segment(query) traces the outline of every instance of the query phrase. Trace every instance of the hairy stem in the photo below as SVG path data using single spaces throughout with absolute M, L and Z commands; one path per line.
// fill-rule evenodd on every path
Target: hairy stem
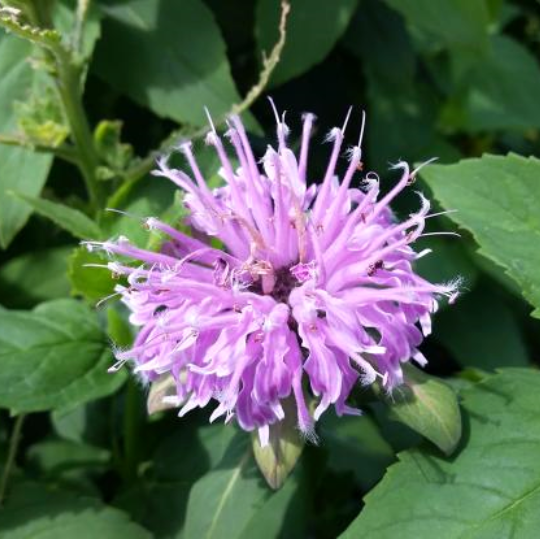
M 96 176 L 99 159 L 96 152 L 93 138 L 83 105 L 80 84 L 81 77 L 79 68 L 73 65 L 68 53 L 62 50 L 57 55 L 57 62 L 58 74 L 56 80 L 57 87 L 62 100 L 66 117 L 70 126 L 72 139 L 77 150 L 79 166 L 85 182 L 91 205 L 94 211 L 98 211 L 103 201 L 102 189 Z

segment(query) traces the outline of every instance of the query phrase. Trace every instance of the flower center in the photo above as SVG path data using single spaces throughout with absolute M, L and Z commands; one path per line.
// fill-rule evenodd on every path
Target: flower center
M 271 278 L 273 282 L 270 292 L 265 292 L 264 287 L 263 280 L 268 278 L 262 276 L 251 284 L 248 288 L 249 291 L 262 295 L 267 294 L 274 298 L 279 303 L 287 303 L 291 291 L 301 283 L 299 279 L 293 275 L 292 271 L 293 267 L 290 268 L 287 267 L 273 270 Z

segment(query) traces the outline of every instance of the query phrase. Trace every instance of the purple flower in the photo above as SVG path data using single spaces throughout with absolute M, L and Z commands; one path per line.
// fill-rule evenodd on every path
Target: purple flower
M 313 436 L 314 423 L 332 405 L 339 415 L 360 413 L 346 402 L 356 384 L 369 385 L 378 380 L 388 391 L 403 381 L 402 364 L 412 359 L 422 366 L 427 362 L 417 347 L 431 330 L 431 314 L 437 310 L 437 297 L 446 296 L 452 301 L 456 297 L 457 282 L 445 285 L 431 284 L 413 271 L 413 262 L 430 250 L 416 253 L 410 245 L 423 234 L 430 204 L 421 194 L 421 209 L 402 223 L 396 221 L 388 205 L 416 176 L 403 161 L 393 167 L 401 171 L 401 180 L 381 197 L 377 175 L 371 172 L 362 177 L 361 140 L 347 151 L 348 165 L 340 181 L 336 172 L 346 127 L 332 129 L 327 139 L 334 144 L 322 183 L 307 187 L 308 152 L 314 116 L 305 114 L 298 156 L 287 145 L 288 128 L 276 112 L 278 148 L 268 147 L 259 165 L 239 117 L 231 117 L 227 134 L 239 166 L 235 167 L 213 125 L 205 140 L 218 154 L 225 186 L 211 191 L 201 173 L 189 142 L 180 145 L 191 173 L 169 168 L 166 158 L 159 161 L 155 175 L 169 178 L 185 192 L 184 202 L 189 211 L 188 222 L 197 233 L 193 238 L 153 217 L 144 221 L 148 229 L 162 232 L 167 238 L 159 254 L 143 250 L 121 237 L 114 241 L 90 244 L 122 259 L 108 264 L 108 269 L 127 278 L 127 285 L 116 289 L 131 312 L 130 322 L 140 328 L 132 349 L 117 352 L 114 370 L 130 359 L 144 381 L 153 381 L 163 374 L 171 374 L 176 382 L 180 417 L 195 408 L 218 402 L 209 420 L 224 416 L 227 422 L 234 417 L 245 431 L 257 429 L 263 446 L 268 440 L 270 425 L 284 418 L 283 401 L 289 398 L 296 404 L 298 427 L 307 436 Z M 352 186 L 361 179 L 362 190 Z

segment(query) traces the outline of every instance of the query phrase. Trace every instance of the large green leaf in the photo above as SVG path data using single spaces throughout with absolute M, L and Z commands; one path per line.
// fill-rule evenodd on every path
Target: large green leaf
M 286 42 L 280 62 L 272 75 L 272 83 L 276 85 L 284 82 L 305 72 L 325 58 L 345 31 L 357 6 L 358 0 L 342 0 L 338 2 L 329 2 L 325 0 L 296 0 L 292 2 L 287 31 Z M 259 0 L 257 7 L 256 20 L 256 30 L 260 54 L 264 53 L 269 54 L 278 37 L 278 30 L 280 14 L 280 3 L 273 0 Z
M 198 126 L 203 125 L 207 122 L 204 110 L 205 105 L 215 117 L 225 113 L 240 99 L 230 72 L 224 41 L 210 11 L 201 0 L 184 0 L 180 2 L 161 0 L 130 0 L 126 2 L 103 2 L 106 17 L 103 22 L 103 36 L 96 49 L 94 67 L 102 78 L 139 103 L 150 108 L 160 116 Z M 132 59 L 136 59 L 136 69 L 133 68 Z
M 23 227 L 32 211 L 24 202 L 15 200 L 6 194 L 10 191 L 15 190 L 34 197 L 39 194 L 46 180 L 52 161 L 52 155 L 34 153 L 30 150 L 0 145 L 0 247 L 6 248 L 17 233 Z M 16 121 L 14 111 L 14 101 L 23 100 L 33 82 L 34 74 L 28 60 L 31 46 L 23 40 L 6 34 L 0 30 L 0 110 L 0 134 L 12 134 L 16 129 Z
M 365 507 L 358 517 L 342 535 L 346 538 L 424 538 L 428 537 L 449 538 L 517 538 L 536 537 L 540 528 L 540 515 L 537 510 L 540 503 L 540 469 L 537 464 L 540 450 L 540 417 L 537 412 L 540 375 L 537 371 L 522 369 L 508 369 L 464 391 L 464 406 L 469 426 L 468 435 L 458 455 L 451 459 L 445 459 L 425 449 L 410 450 L 399 455 L 399 463 L 391 467 L 383 480 L 365 499 Z
M 189 538 L 238 538 L 244 535 L 244 530 L 250 523 L 253 517 L 261 508 L 272 492 L 265 484 L 253 459 L 249 436 L 241 432 L 232 441 L 223 458 L 219 464 L 195 483 L 191 491 L 188 503 L 184 535 Z
M 480 252 L 505 268 L 506 272 L 518 283 L 527 299 L 536 309 L 532 314 L 540 318 L 540 252 L 538 245 L 540 238 L 540 215 L 537 202 L 540 196 L 540 160 L 533 158 L 526 158 L 512 154 L 506 156 L 485 155 L 479 159 L 468 159 L 452 165 L 431 165 L 422 171 L 423 176 L 442 205 L 447 208 L 458 209 L 449 216 L 460 225 L 472 232 L 480 247 Z
M 0 395 L 0 406 L 9 408 L 15 412 L 24 412 L 73 407 L 78 404 L 112 393 L 124 380 L 122 374 L 108 374 L 107 369 L 113 361 L 106 336 L 99 325 L 96 314 L 83 304 L 74 300 L 57 300 L 41 304 L 32 311 L 19 311 L 0 309 L 0 384 L 3 389 Z
M 35 483 L 25 482 L 14 486 L 10 492 L 0 520 L 0 538 L 151 538 L 150 533 L 134 522 L 124 513 L 111 507 L 106 506 L 96 499 L 77 496 L 70 492 L 51 489 Z
M 540 127 L 540 107 L 538 107 L 538 97 L 540 93 L 540 66 L 537 60 L 523 45 L 505 36 L 493 36 L 489 54 L 478 63 L 468 79 L 469 90 L 465 104 L 466 117 L 464 127 L 474 131 L 501 129 L 523 129 Z

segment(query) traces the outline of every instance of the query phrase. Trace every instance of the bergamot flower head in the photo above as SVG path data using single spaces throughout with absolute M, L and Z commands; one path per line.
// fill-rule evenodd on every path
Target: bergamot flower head
M 117 285 L 117 292 L 131 312 L 130 320 L 139 330 L 132 348 L 115 353 L 118 361 L 113 370 L 129 359 L 144 381 L 154 381 L 163 374 L 171 374 L 176 383 L 180 417 L 196 407 L 212 407 L 211 422 L 220 417 L 234 419 L 246 431 L 258 430 L 262 446 L 268 441 L 269 427 L 284 418 L 283 400 L 294 400 L 298 427 L 307 437 L 313 436 L 315 423 L 330 406 L 340 415 L 360 413 L 347 402 L 356 385 L 370 385 L 377 381 L 388 391 L 403 382 L 402 364 L 412 360 L 423 366 L 427 361 L 417 347 L 431 330 L 431 317 L 441 297 L 456 298 L 457 283 L 432 284 L 415 273 L 412 263 L 427 252 L 417 253 L 411 245 L 423 234 L 430 209 L 430 203 L 420 194 L 419 210 L 403 222 L 396 221 L 389 205 L 414 180 L 415 174 L 403 160 L 395 165 L 402 178 L 381 197 L 377 174 L 362 174 L 362 130 L 357 144 L 344 153 L 343 143 L 346 124 L 331 130 L 328 138 L 332 146 L 324 177 L 319 184 L 309 182 L 308 159 L 314 115 L 305 114 L 299 150 L 296 155 L 287 143 L 289 129 L 274 108 L 277 125 L 277 147 L 269 146 L 260 161 L 254 154 L 241 120 L 235 115 L 228 120 L 227 145 L 212 125 L 205 142 L 214 148 L 220 160 L 224 187 L 211 190 L 200 170 L 191 142 L 183 142 L 177 149 L 185 155 L 186 171 L 169 167 L 167 158 L 160 159 L 154 174 L 171 180 L 184 192 L 183 201 L 189 212 L 188 222 L 198 235 L 191 236 L 153 217 L 145 221 L 146 226 L 169 237 L 158 253 L 134 247 L 124 236 L 106 243 L 91 243 L 88 247 L 99 247 L 118 259 L 109 263 L 110 270 L 127 278 L 127 285 Z M 349 162 L 341 179 L 336 171 L 343 152 Z M 231 147 L 239 165 L 235 167 L 228 154 Z

